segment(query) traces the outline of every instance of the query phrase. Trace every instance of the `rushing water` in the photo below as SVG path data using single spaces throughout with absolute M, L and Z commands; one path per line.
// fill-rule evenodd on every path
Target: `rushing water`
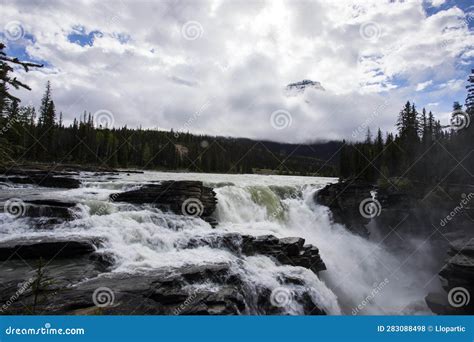
M 345 227 L 333 223 L 328 209 L 314 202 L 314 192 L 336 179 L 312 177 L 171 173 L 146 172 L 142 174 L 121 174 L 117 176 L 97 176 L 87 173 L 80 175 L 84 185 L 80 189 L 64 190 L 29 188 L 16 189 L 8 188 L 2 190 L 3 197 L 54 198 L 79 203 L 76 219 L 61 224 L 52 231 L 31 231 L 25 218 L 15 219 L 5 214 L 0 214 L 0 240 L 8 240 L 21 234 L 22 238 L 37 235 L 82 235 L 103 237 L 105 242 L 100 251 L 114 256 L 114 272 L 144 272 L 163 267 L 178 267 L 183 265 L 225 263 L 231 266 L 245 282 L 250 297 L 259 287 L 274 288 L 280 285 L 281 274 L 299 279 L 305 286 L 294 286 L 293 291 L 308 291 L 314 300 L 330 314 L 402 314 L 429 313 L 423 301 L 425 292 L 422 285 L 426 280 L 422 272 L 412 268 L 405 258 L 392 253 L 384 246 L 350 233 Z M 218 201 L 215 216 L 219 223 L 215 230 L 201 219 L 166 213 L 150 206 L 134 206 L 129 204 L 108 202 L 108 197 L 111 193 L 133 189 L 143 184 L 164 180 L 200 180 L 216 190 Z M 239 259 L 229 251 L 210 247 L 184 248 L 189 239 L 199 237 L 205 239 L 228 232 L 237 232 L 256 236 L 270 234 L 280 237 L 296 236 L 305 238 L 307 242 L 318 247 L 328 270 L 317 276 L 305 268 L 278 265 L 266 256 L 253 256 Z M 291 314 L 301 313 L 302 309 L 297 302 L 289 303 L 287 312 Z

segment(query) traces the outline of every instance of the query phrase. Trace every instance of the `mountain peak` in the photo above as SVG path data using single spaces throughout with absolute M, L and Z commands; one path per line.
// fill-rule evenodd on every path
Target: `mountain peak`
M 325 91 L 320 82 L 313 81 L 308 79 L 301 80 L 303 81 L 288 84 L 286 87 L 286 91 L 288 96 L 295 96 L 304 92 L 306 89 L 311 88 L 313 89 Z

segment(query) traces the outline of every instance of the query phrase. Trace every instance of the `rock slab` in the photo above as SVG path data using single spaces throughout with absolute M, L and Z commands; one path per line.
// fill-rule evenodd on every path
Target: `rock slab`
M 145 185 L 139 189 L 120 193 L 111 194 L 109 198 L 113 201 L 130 203 L 135 204 L 152 204 L 162 209 L 169 210 L 177 214 L 192 216 L 198 216 L 209 222 L 215 227 L 216 223 L 211 216 L 215 209 L 217 201 L 215 193 L 212 188 L 204 186 L 202 182 L 198 181 L 165 181 L 159 184 Z

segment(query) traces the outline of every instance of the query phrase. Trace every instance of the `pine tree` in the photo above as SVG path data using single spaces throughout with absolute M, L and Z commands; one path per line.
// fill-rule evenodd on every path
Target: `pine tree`
M 372 134 L 369 126 L 367 129 L 365 143 L 367 144 L 371 144 L 372 142 Z
M 467 112 L 472 116 L 473 114 L 474 116 L 474 69 L 472 69 L 468 79 L 469 84 L 466 87 L 468 94 L 466 98 L 465 104 Z
M 50 81 L 47 81 L 45 92 L 43 96 L 41 101 L 41 105 L 39 111 L 39 126 L 42 127 L 47 126 L 48 122 L 48 114 L 50 110 L 51 98 L 51 88 Z

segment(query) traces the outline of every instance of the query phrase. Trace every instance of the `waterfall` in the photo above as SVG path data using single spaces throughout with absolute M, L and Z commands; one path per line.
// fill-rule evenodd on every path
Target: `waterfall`
M 217 214 L 220 229 L 254 235 L 272 234 L 278 237 L 296 236 L 305 238 L 307 242 L 319 247 L 321 256 L 328 269 L 320 274 L 321 278 L 332 291 L 337 295 L 343 314 L 412 314 L 420 311 L 426 314 L 430 314 L 423 301 L 423 279 L 416 279 L 417 271 L 410 268 L 410 262 L 393 254 L 384 246 L 353 234 L 343 226 L 332 222 L 330 210 L 314 202 L 314 194 L 321 186 L 302 186 L 293 187 L 291 192 L 282 193 L 278 187 L 266 186 L 228 186 L 216 189 L 218 200 Z
M 61 223 L 52 230 L 46 231 L 27 229 L 28 218 L 12 219 L 0 212 L 0 239 L 5 240 L 20 235 L 25 239 L 39 235 L 100 237 L 104 242 L 97 252 L 113 256 L 112 272 L 126 273 L 149 272 L 164 268 L 172 270 L 186 265 L 202 265 L 225 264 L 244 284 L 245 296 L 249 306 L 248 314 L 262 314 L 257 298 L 263 291 L 284 287 L 296 298 L 307 295 L 329 314 L 398 314 L 429 313 L 423 301 L 424 293 L 416 270 L 410 269 L 410 263 L 391 253 L 386 247 L 351 233 L 343 226 L 332 222 L 330 210 L 314 202 L 314 194 L 330 180 L 326 178 L 278 176 L 181 174 L 149 172 L 143 174 L 120 176 L 127 179 L 109 180 L 91 176 L 80 189 L 49 192 L 46 196 L 78 202 L 78 211 L 74 220 Z M 164 212 L 149 205 L 136 206 L 123 203 L 107 202 L 108 195 L 116 191 L 135 188 L 145 182 L 182 178 L 202 181 L 215 188 L 218 202 L 214 215 L 219 223 L 215 229 L 201 219 Z M 227 249 L 214 246 L 210 242 L 228 233 L 235 233 L 257 236 L 271 234 L 279 238 L 288 237 L 302 237 L 309 243 L 319 248 L 321 257 L 328 269 L 316 275 L 306 268 L 279 264 L 271 258 L 261 255 L 248 256 L 238 255 Z M 307 314 L 300 300 L 292 300 L 282 309 L 288 314 Z M 190 242 L 197 239 L 210 243 L 189 247 Z M 214 288 L 212 283 L 204 283 L 200 285 Z

